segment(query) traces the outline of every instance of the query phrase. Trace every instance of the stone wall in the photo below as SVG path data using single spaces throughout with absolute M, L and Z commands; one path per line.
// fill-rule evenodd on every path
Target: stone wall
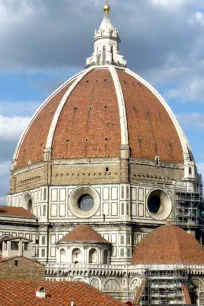
M 10 259 L 0 262 L 0 280 L 34 280 L 43 281 L 44 279 L 44 273 L 45 269 L 44 265 L 43 265 L 38 262 L 21 257 L 18 257 Z

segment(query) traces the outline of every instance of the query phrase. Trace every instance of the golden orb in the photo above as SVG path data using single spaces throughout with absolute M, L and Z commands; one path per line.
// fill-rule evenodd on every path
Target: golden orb
M 110 11 L 111 7 L 107 4 L 104 6 L 104 11 L 107 15 Z

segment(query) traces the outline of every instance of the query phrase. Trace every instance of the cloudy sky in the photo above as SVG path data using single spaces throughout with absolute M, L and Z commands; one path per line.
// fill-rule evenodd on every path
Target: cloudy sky
M 86 58 L 92 54 L 92 41 L 94 29 L 98 27 L 103 15 L 102 9 L 104 1 L 100 0 L 0 0 L 0 142 L 0 205 L 5 204 L 5 199 L 9 184 L 9 174 L 10 162 L 18 139 L 29 119 L 41 102 L 59 85 L 74 74 L 83 69 Z M 204 33 L 204 0 L 110 0 L 112 21 L 119 31 L 122 40 L 121 52 L 128 61 L 128 66 L 147 80 L 161 92 L 175 113 L 186 134 L 194 153 L 200 172 L 204 174 Z

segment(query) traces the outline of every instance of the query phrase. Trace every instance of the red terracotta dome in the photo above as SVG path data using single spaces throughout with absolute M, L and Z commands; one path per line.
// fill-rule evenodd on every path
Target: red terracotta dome
M 204 253 L 203 248 L 197 240 L 193 236 L 177 226 L 172 225 L 171 223 L 167 223 L 167 224 L 151 232 L 136 246 L 132 260 L 132 264 L 139 265 L 163 265 L 174 264 L 197 265 L 204 265 Z
M 62 238 L 58 243 L 64 243 L 83 242 L 108 244 L 110 243 L 102 237 L 99 233 L 94 230 L 91 226 L 87 225 L 79 225 L 73 230 Z
M 44 152 L 51 150 L 51 159 L 95 158 L 112 157 L 119 157 L 121 146 L 129 146 L 131 157 L 155 161 L 155 156 L 159 156 L 160 160 L 171 163 L 183 163 L 184 153 L 187 147 L 183 134 L 173 114 L 168 106 L 158 93 L 147 83 L 128 69 L 114 66 L 100 67 L 94 66 L 85 70 L 67 82 L 49 97 L 36 113 L 19 142 L 14 158 L 15 162 L 15 168 L 22 168 L 34 163 L 38 163 L 44 160 Z

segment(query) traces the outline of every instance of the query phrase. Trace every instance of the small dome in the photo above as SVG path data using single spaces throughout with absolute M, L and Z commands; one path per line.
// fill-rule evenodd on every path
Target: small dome
M 103 243 L 108 244 L 110 243 L 106 240 L 90 226 L 88 225 L 79 225 L 72 231 L 63 237 L 58 243 L 80 242 L 95 243 Z
M 203 248 L 197 240 L 193 236 L 177 226 L 172 225 L 171 223 L 167 223 L 167 224 L 151 232 L 136 246 L 132 260 L 132 264 L 139 265 L 148 265 L 173 264 L 196 265 L 204 265 L 204 253 Z

